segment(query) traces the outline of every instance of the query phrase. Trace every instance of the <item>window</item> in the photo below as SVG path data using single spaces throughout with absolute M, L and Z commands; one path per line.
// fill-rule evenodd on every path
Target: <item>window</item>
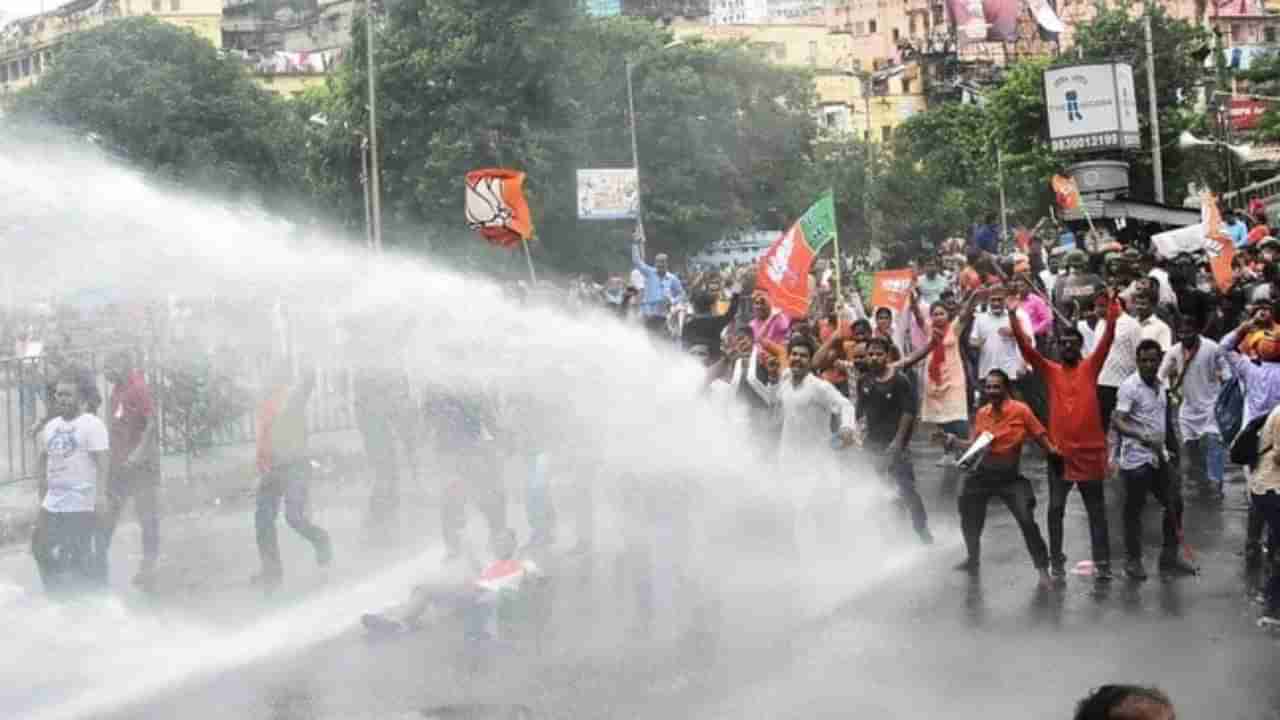
M 31 73 L 31 61 L 30 57 L 21 59 L 21 77 L 28 77 Z
M 7 83 L 9 78 L 8 69 L 8 65 L 3 63 L 0 67 L 0 84 Z
M 892 136 L 892 128 L 888 126 L 882 126 L 881 129 L 881 140 L 886 143 L 890 141 Z
M 818 59 L 818 41 L 810 41 L 808 49 L 809 54 L 808 57 L 808 61 L 811 66 L 816 66 Z
M 173 12 L 177 12 L 181 10 L 181 0 L 170 0 L 170 10 Z
M 41 54 L 38 53 L 33 56 L 33 72 L 38 75 L 42 70 L 42 61 Z
M 1264 30 L 1264 41 L 1269 44 L 1274 44 L 1277 40 L 1277 31 L 1275 27 L 1266 27 Z
M 905 95 L 910 95 L 912 91 L 912 83 L 911 79 L 903 77 L 901 81 L 902 93 Z
M 1240 24 L 1232 24 L 1230 28 L 1231 38 L 1234 42 L 1243 42 L 1243 26 Z
M 909 36 L 915 36 L 917 32 L 917 22 L 916 18 L 913 14 L 909 19 Z
M 787 57 L 787 46 L 783 43 L 773 43 L 773 53 L 777 61 L 786 61 Z
M 151 8 L 153 12 L 160 12 L 162 8 L 162 0 L 151 0 Z
M 869 34 L 877 34 L 877 21 L 871 20 L 868 25 L 868 30 Z
M 860 36 L 866 33 L 866 26 L 864 22 L 860 21 L 854 24 L 854 35 Z
M 893 28 L 892 33 L 892 37 L 895 42 L 900 39 L 900 32 L 898 28 Z
M 944 10 L 941 8 L 934 8 L 933 13 L 933 24 L 936 26 L 944 24 L 945 20 L 944 15 Z

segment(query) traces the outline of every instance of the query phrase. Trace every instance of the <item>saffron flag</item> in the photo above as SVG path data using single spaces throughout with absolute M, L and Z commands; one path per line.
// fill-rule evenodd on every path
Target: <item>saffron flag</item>
M 1056 201 L 1060 208 L 1067 210 L 1073 209 L 1079 206 L 1080 202 L 1080 196 L 1078 188 L 1074 180 L 1065 176 L 1055 175 L 1051 181 L 1051 185 L 1056 197 Z
M 891 308 L 897 316 L 908 309 L 911 296 L 911 290 L 915 280 L 915 272 L 909 268 L 881 271 L 874 273 L 871 294 L 871 305 L 873 309 L 884 307 Z
M 465 207 L 468 226 L 478 232 L 490 242 L 504 248 L 514 247 L 533 236 L 533 225 L 531 215 L 523 190 L 526 173 L 505 169 L 482 169 L 469 172 L 466 176 L 466 200 Z
M 833 193 L 829 189 L 801 218 L 769 247 L 759 261 L 755 286 L 768 294 L 772 305 L 793 318 L 805 317 L 808 313 L 810 300 L 809 271 L 814 258 L 837 234 Z
M 1206 191 L 1201 194 L 1201 210 L 1205 252 L 1208 256 L 1215 281 L 1221 291 L 1226 292 L 1232 286 L 1232 275 L 1231 266 L 1235 251 L 1234 244 L 1222 227 L 1222 220 L 1217 201 L 1217 196 L 1213 193 Z

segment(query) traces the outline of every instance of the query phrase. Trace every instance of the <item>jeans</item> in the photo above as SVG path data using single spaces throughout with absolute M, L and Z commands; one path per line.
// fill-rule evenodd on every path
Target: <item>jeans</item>
M 1274 548 L 1280 540 L 1280 507 L 1280 494 L 1273 492 L 1264 494 L 1251 494 L 1251 507 L 1256 509 L 1259 515 L 1263 517 L 1269 529 L 1269 542 Z M 1273 557 L 1273 567 L 1264 591 L 1268 613 L 1273 615 L 1280 611 L 1280 568 Z
M 119 467 L 112 470 L 110 478 L 110 493 L 113 497 L 109 512 L 99 530 L 97 550 L 98 572 L 105 583 L 109 576 L 108 556 L 114 533 L 124 506 L 128 499 L 133 498 L 142 534 L 142 571 L 149 571 L 154 569 L 159 553 L 159 509 L 158 505 L 159 469 L 142 467 Z
M 921 497 L 916 487 L 916 481 L 913 465 L 909 454 L 904 451 L 891 458 L 886 473 L 887 479 L 893 482 L 896 486 L 898 494 L 898 502 L 904 506 L 911 515 L 913 527 L 917 533 L 923 535 L 928 532 L 927 514 Z
M 1224 476 L 1226 460 L 1226 451 L 1218 435 L 1210 433 L 1182 444 L 1182 456 L 1185 460 L 1184 467 L 1188 474 L 1187 479 L 1192 482 L 1206 482 L 1221 495 L 1224 489 Z
M 1048 552 L 1042 535 L 1034 519 L 1035 496 L 1029 480 L 1017 473 L 1015 469 L 993 470 L 983 468 L 966 480 L 964 488 L 958 500 L 962 529 L 969 560 L 976 563 L 980 557 L 980 546 L 989 500 L 996 497 L 1002 500 L 1016 521 L 1022 533 L 1028 550 L 1037 569 L 1045 569 L 1049 566 Z
M 456 452 L 451 476 L 446 481 L 441 506 L 441 524 L 444 542 L 450 553 L 460 548 L 461 532 L 466 522 L 466 506 L 468 502 L 474 503 L 487 520 L 491 536 L 507 528 L 506 515 L 506 500 L 498 470 L 496 456 L 488 448 L 472 448 Z
M 1064 520 L 1067 497 L 1073 487 L 1077 489 L 1085 505 L 1089 523 L 1092 557 L 1095 564 L 1110 563 L 1110 550 L 1103 482 L 1101 478 L 1088 481 L 1069 481 L 1065 479 L 1062 461 L 1050 459 L 1048 463 L 1049 505 L 1047 521 L 1049 533 L 1049 556 L 1056 562 L 1061 563 L 1065 561 L 1063 549 Z
M 89 587 L 100 583 L 100 575 L 95 554 L 94 539 L 98 529 L 98 522 L 94 512 L 49 512 L 41 507 L 31 542 L 31 551 L 46 591 L 53 592 L 80 587 Z
M 1121 469 L 1120 476 L 1125 485 L 1126 495 L 1124 506 L 1124 537 L 1126 553 L 1129 560 L 1142 560 L 1142 513 L 1148 493 L 1156 498 L 1164 508 L 1163 529 L 1163 550 L 1165 554 L 1176 554 L 1180 541 L 1183 506 L 1177 473 L 1170 468 L 1157 468 L 1148 464 L 1135 469 Z
M 310 521 L 308 510 L 310 467 L 308 460 L 274 467 L 262 479 L 258 490 L 255 520 L 258 548 L 264 575 L 277 578 L 283 573 L 279 549 L 276 522 L 281 503 L 285 505 L 285 515 L 288 525 L 310 542 L 313 546 L 319 563 L 324 566 L 330 561 L 332 553 L 331 541 L 327 532 Z

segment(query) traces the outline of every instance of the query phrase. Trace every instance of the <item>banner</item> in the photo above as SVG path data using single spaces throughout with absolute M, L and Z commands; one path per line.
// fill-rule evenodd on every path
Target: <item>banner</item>
M 911 297 L 911 289 L 915 280 L 915 272 L 909 268 L 898 269 L 876 272 L 873 277 L 871 296 L 871 305 L 872 313 L 878 307 L 888 307 L 893 309 L 896 317 L 908 309 Z
M 1268 108 L 1268 103 L 1253 98 L 1239 97 L 1232 97 L 1229 102 L 1228 116 L 1231 129 L 1239 131 L 1256 129 Z
M 578 218 L 584 220 L 605 220 L 636 219 L 639 215 L 639 200 L 638 177 L 635 168 L 625 169 L 578 169 L 577 174 Z
M 774 307 L 794 318 L 803 317 L 808 314 L 810 300 L 809 273 L 814 257 L 825 245 L 836 237 L 837 231 L 832 190 L 828 190 L 799 220 L 769 247 L 761 258 L 757 270 L 756 287 L 765 291 Z
M 468 226 L 479 233 L 492 243 L 505 248 L 513 247 L 533 236 L 533 227 L 531 214 L 523 192 L 525 173 L 513 170 L 492 168 L 473 171 L 466 175 L 466 194 L 465 209 Z

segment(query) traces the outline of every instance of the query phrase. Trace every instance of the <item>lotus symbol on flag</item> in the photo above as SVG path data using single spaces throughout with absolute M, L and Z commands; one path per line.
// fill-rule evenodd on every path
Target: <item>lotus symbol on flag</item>
M 470 172 L 466 178 L 465 212 L 468 226 L 492 242 L 503 247 L 511 247 L 532 236 L 532 223 L 528 206 L 523 193 L 524 173 L 506 169 L 487 169 Z

